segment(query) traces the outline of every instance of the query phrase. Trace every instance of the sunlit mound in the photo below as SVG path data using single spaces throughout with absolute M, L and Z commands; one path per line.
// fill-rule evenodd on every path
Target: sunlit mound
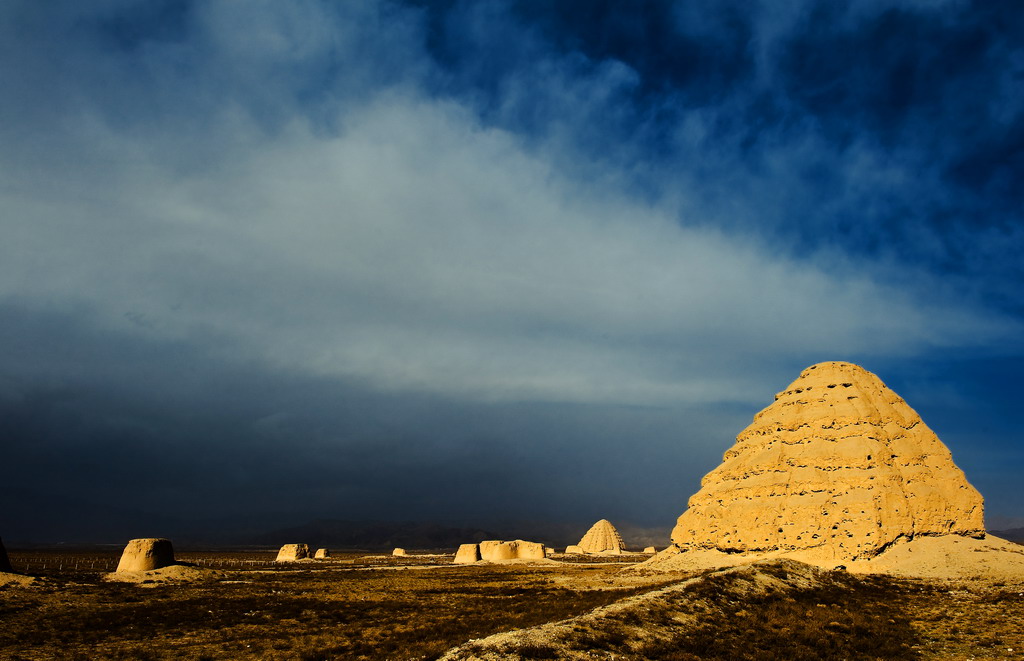
M 646 567 L 700 568 L 736 564 L 766 557 L 789 557 L 824 566 L 845 565 L 852 569 L 900 571 L 904 563 L 894 561 L 897 556 L 911 556 L 914 548 L 947 559 L 978 548 L 1000 555 L 1014 573 L 1023 559 L 1015 547 L 995 538 L 985 539 L 982 498 L 954 463 L 948 449 L 910 406 L 871 372 L 847 362 L 826 362 L 808 368 L 737 436 L 735 445 L 725 453 L 722 464 L 704 477 L 701 489 L 689 499 L 689 507 L 679 518 L 672 534 L 673 545 L 647 563 Z M 950 561 L 950 573 L 981 571 Z

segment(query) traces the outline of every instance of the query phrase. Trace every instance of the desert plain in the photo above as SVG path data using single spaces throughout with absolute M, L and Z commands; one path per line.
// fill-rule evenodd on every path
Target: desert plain
M 34 578 L 28 585 L 10 584 L 0 588 L 0 659 L 377 659 L 496 658 L 737 659 L 1020 659 L 1024 650 L 1024 581 L 987 578 L 919 579 L 830 571 L 782 559 L 726 570 L 650 572 L 637 565 L 649 556 L 557 556 L 543 563 L 454 565 L 454 549 L 430 552 L 412 550 L 405 556 L 360 552 L 334 552 L 329 560 L 275 564 L 276 549 L 177 552 L 181 570 L 125 583 L 102 580 L 116 565 L 121 550 L 8 550 L 14 569 Z

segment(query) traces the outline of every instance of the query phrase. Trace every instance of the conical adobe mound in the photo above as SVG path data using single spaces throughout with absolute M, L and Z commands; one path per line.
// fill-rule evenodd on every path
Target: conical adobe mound
M 614 526 L 607 519 L 601 519 L 594 524 L 583 537 L 578 545 L 585 553 L 622 553 L 625 547 L 623 540 Z
M 876 376 L 859 366 L 843 362 L 826 362 L 809 367 L 738 435 L 735 445 L 725 453 L 722 464 L 706 476 L 673 530 L 672 542 L 682 550 L 707 549 L 728 552 L 764 552 L 818 549 L 839 561 L 874 556 L 896 540 L 925 535 L 960 535 L 984 538 L 982 497 L 967 481 L 962 471 L 953 462 L 950 452 L 914 410 Z

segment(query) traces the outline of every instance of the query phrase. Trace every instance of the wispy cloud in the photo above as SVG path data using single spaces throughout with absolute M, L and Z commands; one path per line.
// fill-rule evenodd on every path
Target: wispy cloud
M 10 359 L 0 397 L 11 407 L 40 385 L 69 380 L 88 355 L 116 356 L 118 346 L 152 347 L 153 376 L 136 360 L 123 372 L 99 368 L 87 381 L 161 398 L 160 370 L 204 363 L 298 384 L 316 402 L 315 389 L 422 412 L 422 397 L 449 411 L 486 419 L 505 442 L 515 435 L 506 425 L 516 407 L 562 406 L 562 424 L 538 414 L 528 432 L 572 441 L 539 443 L 519 465 L 524 476 L 584 445 L 582 406 L 645 407 L 661 411 L 711 407 L 686 442 L 709 457 L 739 429 L 711 430 L 725 406 L 760 404 L 806 364 L 834 357 L 886 362 L 997 344 L 1019 348 L 1012 287 L 979 283 L 976 274 L 1010 272 L 1006 243 L 1020 242 L 1019 225 L 966 226 L 960 216 L 980 198 L 951 191 L 949 168 L 960 152 L 932 164 L 928 122 L 898 129 L 905 138 L 888 145 L 870 119 L 851 117 L 845 138 L 839 111 L 817 108 L 805 76 L 786 69 L 787 54 L 811 55 L 820 25 L 854 37 L 885 11 L 823 20 L 809 6 L 784 17 L 763 7 L 748 19 L 727 10 L 706 19 L 680 11 L 666 29 L 711 53 L 720 40 L 738 50 L 715 76 L 698 57 L 692 78 L 659 70 L 658 51 L 635 57 L 644 44 L 628 42 L 601 50 L 516 5 L 463 3 L 443 13 L 382 2 L 326 3 L 110 3 L 49 13 L 25 2 L 1 10 L 0 123 L 4 242 L 0 243 L 0 300 L 11 329 L 47 328 L 48 346 L 60 346 L 61 327 L 78 353 Z M 382 414 L 363 424 L 301 407 L 304 421 L 289 429 L 308 469 L 330 424 L 346 430 L 329 444 L 367 467 Z M 268 405 L 228 416 L 235 431 L 209 443 L 239 444 L 254 419 L 261 435 L 287 424 L 293 405 L 257 389 L 250 397 Z M 1001 95 L 986 102 L 1008 128 L 1021 107 L 1006 74 L 999 74 Z M 462 438 L 438 455 L 461 466 L 471 440 L 432 417 L 433 438 Z M 168 389 L 223 400 L 222 384 L 200 381 Z M 644 438 L 653 452 L 666 453 L 667 418 L 659 418 Z M 389 438 L 423 439 L 411 414 Z M 416 467 L 404 463 L 380 468 L 395 482 Z M 339 489 L 360 489 L 357 477 L 338 468 Z M 147 434 L 166 438 L 170 426 L 156 420 Z M 963 265 L 943 264 L 968 241 Z M 997 185 L 998 169 L 975 190 Z M 183 409 L 207 410 L 186 397 Z M 481 465 L 501 464 L 491 452 Z

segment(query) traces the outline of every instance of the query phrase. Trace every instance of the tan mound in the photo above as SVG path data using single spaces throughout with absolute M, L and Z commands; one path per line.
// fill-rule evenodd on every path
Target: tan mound
M 103 576 L 103 580 L 113 582 L 120 582 L 138 584 L 142 586 L 154 586 L 163 584 L 182 583 L 189 583 L 216 580 L 224 576 L 223 572 L 182 564 L 175 564 L 166 567 L 145 571 L 114 572 Z
M 818 549 L 761 553 L 726 553 L 712 549 L 699 549 L 684 551 L 672 548 L 630 569 L 642 570 L 694 572 L 780 559 L 789 559 L 829 568 L 842 566 L 852 573 L 886 574 L 904 577 L 993 581 L 1019 581 L 1024 579 L 1024 547 L 990 535 L 983 540 L 955 535 L 919 536 L 911 540 L 901 539 L 876 556 L 843 564 L 837 562 Z
M 577 546 L 585 553 L 612 553 L 617 554 L 623 552 L 625 545 L 620 535 L 614 526 L 607 519 L 601 519 L 594 524 L 583 537 Z
M 1024 547 L 988 534 L 984 540 L 955 536 L 917 537 L 912 540 L 901 540 L 882 553 L 871 559 L 851 563 L 848 567 L 849 571 L 865 573 L 882 573 L 912 577 L 966 579 L 980 579 L 996 581 L 1009 580 L 1021 580 L 1024 576 Z
M 324 548 L 320 548 L 316 550 L 314 555 L 314 559 L 327 559 L 331 557 L 329 549 Z
M 770 554 L 809 551 L 833 564 L 869 558 L 897 540 L 926 535 L 984 536 L 982 498 L 953 462 L 949 451 L 913 410 L 873 374 L 851 363 L 829 362 L 809 367 L 769 406 L 755 416 L 753 423 L 738 435 L 734 446 L 725 453 L 722 464 L 706 476 L 673 530 L 672 541 L 680 550 Z
M 406 556 L 407 554 L 406 550 L 403 548 L 394 548 L 393 552 L 392 553 L 393 556 Z
M 565 552 L 567 554 L 583 554 L 584 552 L 580 546 L 576 545 L 571 545 L 566 547 Z
M 116 570 L 118 573 L 127 572 L 136 572 L 152 570 L 175 564 L 173 546 L 169 540 L 158 538 L 142 538 L 130 540 L 126 546 L 122 554 Z

